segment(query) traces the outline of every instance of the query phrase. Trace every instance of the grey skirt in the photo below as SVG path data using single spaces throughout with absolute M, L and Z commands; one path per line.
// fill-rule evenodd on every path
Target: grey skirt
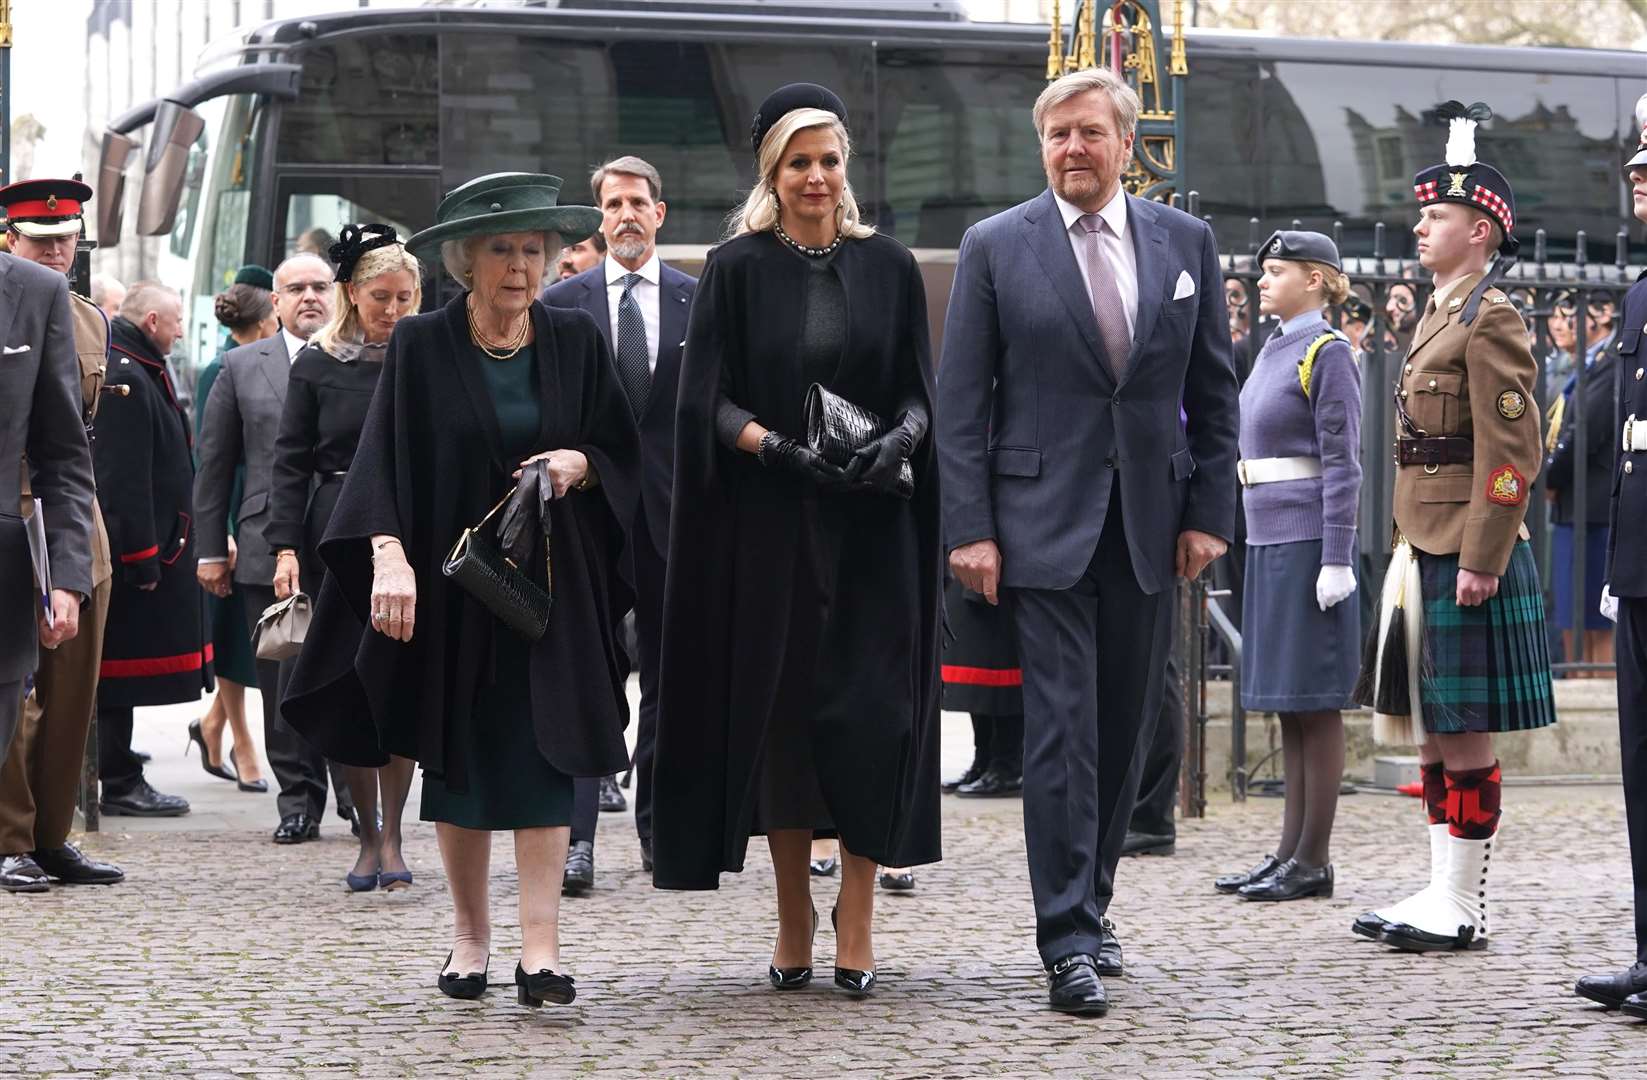
M 1358 675 L 1361 649 L 1359 597 L 1355 594 L 1324 612 L 1317 605 L 1315 588 L 1320 569 L 1321 540 L 1247 547 L 1242 609 L 1241 703 L 1245 709 L 1264 712 L 1336 710 L 1350 707 L 1350 696 Z

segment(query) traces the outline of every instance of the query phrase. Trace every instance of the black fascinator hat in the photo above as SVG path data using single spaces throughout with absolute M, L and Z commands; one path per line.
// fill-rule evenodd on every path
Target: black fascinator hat
M 328 257 L 337 267 L 335 278 L 336 283 L 350 283 L 355 268 L 362 256 L 369 251 L 399 243 L 399 238 L 392 227 L 384 224 L 372 223 L 368 224 L 348 224 L 343 227 L 339 240 L 328 249 Z
M 847 109 L 840 97 L 826 87 L 812 83 L 792 83 L 775 90 L 762 102 L 754 116 L 751 131 L 751 146 L 758 157 L 764 138 L 783 116 L 792 111 L 804 108 L 815 108 L 834 114 L 844 124 L 847 120 Z

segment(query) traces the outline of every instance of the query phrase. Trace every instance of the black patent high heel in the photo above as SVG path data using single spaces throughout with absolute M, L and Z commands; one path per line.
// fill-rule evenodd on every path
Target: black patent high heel
M 468 973 L 464 974 L 450 973 L 445 970 L 450 963 L 453 954 L 449 951 L 448 956 L 443 964 L 436 983 L 441 992 L 452 998 L 466 1000 L 478 999 L 485 993 L 488 987 L 489 955 L 485 969 L 479 973 Z
M 518 1004 L 536 1009 L 546 1002 L 557 1004 L 569 1004 L 575 999 L 576 994 L 573 977 L 556 973 L 546 968 L 533 973 L 527 973 L 518 962 L 515 974 Z
M 216 766 L 212 765 L 203 735 L 201 720 L 197 719 L 188 724 L 188 741 L 185 748 L 185 756 L 187 756 L 190 746 L 198 747 L 202 767 L 206 773 L 216 778 L 232 782 L 238 782 L 238 775 L 228 770 L 221 764 Z
M 836 987 L 855 997 L 865 997 L 871 994 L 878 979 L 874 971 L 864 971 L 836 966 L 834 970 L 834 982 Z M 838 932 L 838 907 L 832 907 L 831 917 L 832 927 Z
M 810 983 L 814 974 L 813 966 L 788 967 L 780 969 L 769 964 L 769 980 L 773 988 L 780 991 L 796 990 L 804 987 Z M 812 938 L 814 944 L 819 921 L 816 909 L 814 906 L 812 912 L 813 921 Z

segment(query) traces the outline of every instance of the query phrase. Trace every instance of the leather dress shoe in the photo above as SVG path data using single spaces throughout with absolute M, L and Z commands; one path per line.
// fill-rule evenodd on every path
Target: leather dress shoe
M 65 844 L 59 848 L 35 850 L 32 854 L 34 862 L 50 877 L 66 885 L 105 885 L 118 883 L 124 880 L 124 873 L 118 866 L 89 859 L 74 845 Z
M 277 844 L 297 844 L 320 838 L 318 822 L 305 813 L 296 813 L 284 816 L 272 835 L 273 842 Z
M 601 777 L 599 782 L 598 807 L 600 812 L 624 812 L 628 807 L 627 801 L 614 776 Z
M 573 841 L 570 846 L 566 860 L 563 878 L 563 895 L 581 895 L 593 887 L 595 871 L 594 862 L 594 849 L 592 841 Z
M 1225 893 L 1235 893 L 1242 887 L 1259 881 L 1274 873 L 1282 861 L 1272 854 L 1266 856 L 1256 865 L 1247 871 L 1220 876 L 1214 880 L 1215 890 Z
M 1106 916 L 1101 921 L 1101 937 L 1096 959 L 1096 967 L 1099 975 L 1106 977 L 1121 977 L 1124 973 L 1122 948 L 1115 933 L 1115 926 Z
M 1620 1006 L 1621 1012 L 1634 1018 L 1647 1020 L 1647 993 L 1636 993 L 1627 998 Z
M 1263 879 L 1241 887 L 1237 892 L 1243 899 L 1253 901 L 1287 901 L 1310 897 L 1331 898 L 1334 886 L 1334 873 L 1331 863 L 1321 867 L 1307 867 L 1289 858 L 1271 874 Z
M 13 893 L 41 893 L 49 891 L 50 885 L 48 876 L 29 854 L 21 853 L 0 857 L 0 888 Z
M 113 816 L 164 817 L 183 816 L 190 812 L 190 804 L 182 797 L 160 793 L 150 786 L 146 780 L 140 779 L 125 788 L 114 789 L 104 786 L 100 801 L 100 809 L 103 814 Z
M 954 779 L 942 781 L 940 787 L 943 794 L 953 794 L 961 787 L 977 780 L 982 776 L 986 768 L 985 764 L 975 761 L 962 775 Z
M 1107 1013 L 1109 1006 L 1106 993 L 1093 957 L 1086 954 L 1076 954 L 1056 962 L 1050 969 L 1049 1003 L 1053 1010 L 1073 1015 L 1101 1016 Z
M 1575 992 L 1580 996 L 1603 1005 L 1608 1010 L 1620 1009 L 1630 997 L 1647 992 L 1647 964 L 1638 963 L 1621 973 L 1605 975 L 1590 975 L 1581 977 L 1575 985 Z
M 1023 780 L 1021 770 L 1011 772 L 996 766 L 991 766 L 983 775 L 973 782 L 959 786 L 955 793 L 959 797 L 978 798 L 1018 797 L 1022 794 Z
M 652 842 L 650 837 L 640 837 L 641 865 L 644 872 L 651 873 L 654 867 L 652 849 Z
M 1175 853 L 1175 834 L 1154 834 L 1138 832 L 1129 829 L 1125 836 L 1122 853 L 1124 856 L 1145 855 L 1169 856 Z

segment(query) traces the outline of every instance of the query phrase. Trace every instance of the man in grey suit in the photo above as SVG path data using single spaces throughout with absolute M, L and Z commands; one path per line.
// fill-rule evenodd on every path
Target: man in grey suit
M 49 649 L 77 636 L 80 606 L 92 593 L 92 507 L 94 484 L 90 453 L 80 407 L 80 374 L 66 279 L 60 274 L 9 254 L 0 254 L 0 762 L 4 762 L 18 724 L 23 681 L 37 666 L 39 645 Z M 51 579 L 49 621 L 34 584 L 26 526 L 20 514 L 22 466 L 26 456 L 32 494 L 40 499 Z
M 273 552 L 261 534 L 268 517 L 271 470 L 292 360 L 332 315 L 334 285 L 332 267 L 317 255 L 299 254 L 286 259 L 274 272 L 275 306 L 282 328 L 278 335 L 230 350 L 222 358 L 222 370 L 205 402 L 194 494 L 199 556 L 197 572 L 202 587 L 222 597 L 235 588 L 243 591 L 248 622 L 253 626 L 263 610 L 275 602 Z M 258 679 L 264 714 L 265 749 L 279 787 L 277 802 L 281 820 L 272 837 L 275 843 L 298 843 L 317 838 L 326 803 L 328 767 L 326 760 L 283 721 L 277 707 L 288 665 L 258 660 Z M 244 484 L 237 514 L 239 541 L 227 535 L 228 504 L 237 468 L 245 465 Z
M 1019 636 L 1025 698 L 1025 831 L 1041 958 L 1051 973 L 1051 1006 L 1059 1011 L 1097 1016 L 1109 1007 L 1100 974 L 1121 974 L 1121 951 L 1105 916 L 1139 777 L 1137 764 L 1160 710 L 1174 575 L 1193 579 L 1224 550 L 1233 531 L 1238 391 L 1214 237 L 1206 224 L 1168 207 L 1125 195 L 1118 182 L 1132 151 L 1139 100 L 1125 82 L 1105 69 L 1069 74 L 1046 87 L 1033 111 L 1050 191 L 969 228 L 960 249 L 938 375 L 937 445 L 942 484 L 945 540 L 955 577 L 992 603 L 1007 598 Z

